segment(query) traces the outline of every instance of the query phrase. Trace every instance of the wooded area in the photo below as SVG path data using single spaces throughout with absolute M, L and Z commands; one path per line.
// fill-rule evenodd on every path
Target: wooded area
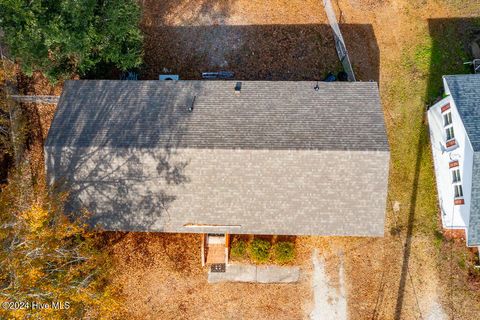
M 45 2 L 36 0 L 28 2 L 21 0 L 8 1 L 2 0 L 0 4 L 0 25 L 4 32 L 4 41 L 8 47 L 12 58 L 19 62 L 24 73 L 30 76 L 36 71 L 40 71 L 52 82 L 70 78 L 75 75 L 85 76 L 89 74 L 96 74 L 98 69 L 106 65 L 123 71 L 140 66 L 142 59 L 142 36 L 138 27 L 141 12 L 137 2 L 133 0 L 91 1 L 58 0 Z
M 31 316 L 46 319 L 116 318 L 122 309 L 118 301 L 118 291 L 110 284 L 111 259 L 101 234 L 87 227 L 85 221 L 87 212 L 65 213 L 63 204 L 68 194 L 59 193 L 46 186 L 43 153 L 43 144 L 56 106 L 23 101 L 19 102 L 11 98 L 17 94 L 58 94 L 58 88 L 51 86 L 59 81 L 96 72 L 97 68 L 107 65 L 112 69 L 125 70 L 136 67 L 141 63 L 142 37 L 139 29 L 140 9 L 135 1 L 128 0 L 106 1 L 54 1 L 54 3 L 38 1 L 0 1 L 0 26 L 3 31 L 0 38 L 1 59 L 0 72 L 0 161 L 1 167 L 0 222 L 0 295 L 2 302 L 21 302 L 36 303 L 37 307 L 29 306 L 0 309 L 0 318 L 13 319 L 24 319 Z M 47 309 L 38 306 L 50 305 Z
M 50 319 L 69 319 L 82 318 L 87 315 L 95 317 L 113 318 L 121 309 L 116 301 L 115 289 L 109 285 L 110 255 L 103 249 L 102 240 L 95 231 L 87 229 L 84 220 L 86 212 L 74 218 L 64 214 L 62 204 L 68 194 L 57 194 L 46 187 L 41 153 L 43 137 L 36 135 L 37 128 L 31 127 L 36 123 L 30 119 L 31 115 L 27 106 L 17 104 L 6 96 L 9 90 L 15 90 L 17 69 L 14 64 L 5 59 L 0 70 L 1 136 L 3 181 L 0 196 L 0 243 L 3 248 L 0 252 L 0 294 L 2 301 L 13 302 L 26 301 L 52 305 L 57 302 L 69 302 L 69 307 L 61 310 L 49 309 L 38 310 L 24 309 L 10 310 L 0 309 L 0 318 L 20 319 L 37 314 Z

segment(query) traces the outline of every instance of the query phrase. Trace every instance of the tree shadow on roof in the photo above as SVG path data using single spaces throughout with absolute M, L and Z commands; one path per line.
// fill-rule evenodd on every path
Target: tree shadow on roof
M 188 177 L 184 174 L 184 170 L 188 163 L 171 161 L 168 151 L 143 149 L 133 150 L 128 149 L 82 148 L 68 149 L 47 150 L 47 170 L 49 174 L 49 179 L 54 179 L 55 191 L 66 191 L 68 195 L 66 206 L 66 211 L 70 213 L 76 213 L 87 210 L 91 215 L 88 221 L 90 225 L 106 230 L 139 231 L 162 231 L 163 227 L 169 224 L 169 208 L 176 199 L 175 195 L 169 191 L 168 185 L 181 185 L 189 182 Z M 146 168 L 145 157 L 156 167 L 157 172 L 151 171 L 152 167 Z
M 95 108 L 84 108 L 80 106 L 93 103 L 80 92 L 73 95 L 74 101 L 66 102 L 67 106 L 58 110 L 47 139 L 45 151 L 47 178 L 56 191 L 67 192 L 69 196 L 66 205 L 67 212 L 75 213 L 85 209 L 92 214 L 89 223 L 104 230 L 143 231 L 160 231 L 169 224 L 169 207 L 177 199 L 170 187 L 187 184 L 190 180 L 185 174 L 185 169 L 188 165 L 189 160 L 173 160 L 177 146 L 181 141 L 176 135 L 183 130 L 183 123 L 173 115 L 168 117 L 168 112 L 176 113 L 172 108 L 147 110 L 151 121 L 158 123 L 168 120 L 169 131 L 163 133 L 168 142 L 165 148 L 155 148 L 153 138 L 141 134 L 142 130 L 135 124 L 146 110 L 138 110 L 138 114 L 130 110 L 126 112 L 113 112 L 108 108 L 104 108 L 100 111 Z M 138 133 L 129 135 L 133 140 L 125 136 L 126 127 L 114 122 L 121 118 Z M 94 96 L 99 105 L 102 99 L 110 99 L 106 93 Z M 129 98 L 129 91 L 119 90 L 120 100 Z M 76 108 L 72 106 L 73 102 L 80 105 Z M 126 82 L 117 82 L 120 86 Z M 96 88 L 101 93 L 101 88 Z

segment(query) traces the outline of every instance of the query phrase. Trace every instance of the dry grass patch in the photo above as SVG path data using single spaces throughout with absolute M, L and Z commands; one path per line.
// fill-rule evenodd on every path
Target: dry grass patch
M 125 304 L 128 308 L 126 316 L 131 319 L 267 319 L 271 318 L 302 319 L 307 315 L 310 309 L 311 294 L 309 280 L 304 276 L 298 284 L 272 285 L 236 283 L 207 284 L 207 271 L 201 267 L 200 256 L 200 235 L 182 234 L 129 233 L 122 234 L 112 233 L 108 235 L 112 244 L 112 252 L 116 261 L 115 282 L 122 288 Z

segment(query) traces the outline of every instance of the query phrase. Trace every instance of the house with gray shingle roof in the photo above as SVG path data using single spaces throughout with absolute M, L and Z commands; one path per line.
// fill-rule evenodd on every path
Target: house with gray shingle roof
M 67 206 L 70 210 L 86 209 L 92 213 L 90 224 L 108 230 L 199 233 L 359 236 L 383 236 L 389 164 L 389 149 L 377 84 L 372 82 L 336 83 L 251 81 L 100 81 L 66 81 L 45 145 L 46 166 L 49 183 L 59 188 L 68 188 L 70 196 Z
M 468 246 L 480 246 L 480 74 L 472 75 L 460 75 L 444 76 L 443 80 L 445 92 L 445 97 L 429 109 L 428 116 L 432 149 L 443 228 L 449 229 L 459 229 L 464 230 Z

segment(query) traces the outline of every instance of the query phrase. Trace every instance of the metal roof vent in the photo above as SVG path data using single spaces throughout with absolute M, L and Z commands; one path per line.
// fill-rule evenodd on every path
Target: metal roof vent
M 191 102 L 188 106 L 188 110 L 189 112 L 193 112 L 195 100 L 196 98 L 196 96 L 194 96 Z
M 234 89 L 235 89 L 235 95 L 238 95 L 236 96 L 240 95 L 241 91 L 242 82 L 237 82 Z
M 179 78 L 179 75 L 167 74 L 161 74 L 163 75 L 159 75 L 159 80 L 177 80 L 178 82 Z

